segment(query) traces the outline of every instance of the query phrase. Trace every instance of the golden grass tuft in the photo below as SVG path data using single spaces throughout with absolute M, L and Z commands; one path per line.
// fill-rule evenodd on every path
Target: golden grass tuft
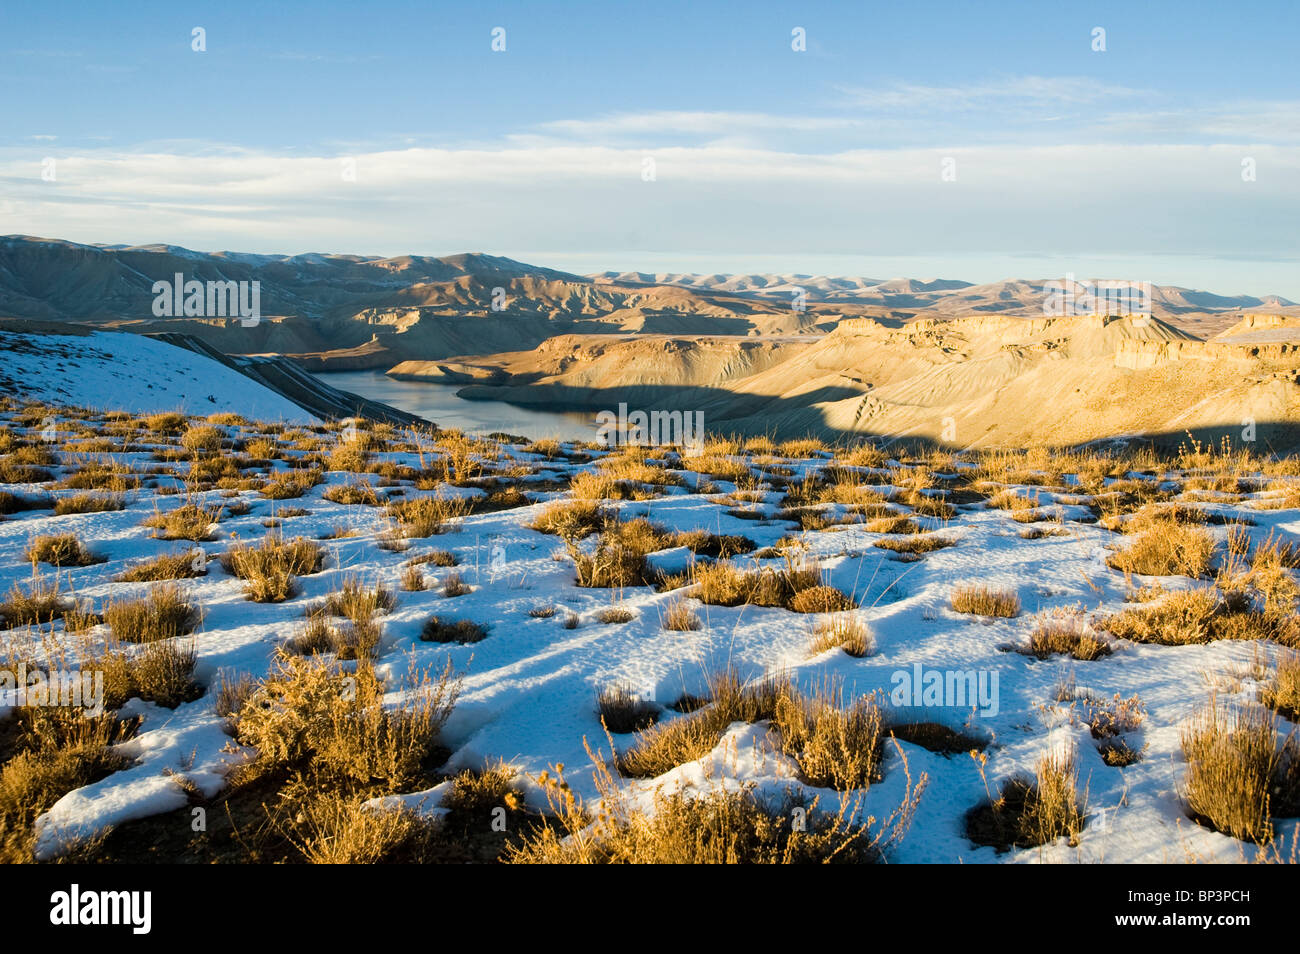
M 1038 761 L 1033 778 L 1013 777 L 1002 785 L 998 797 L 969 811 L 965 821 L 967 837 L 976 844 L 992 846 L 1001 852 L 1013 847 L 1028 848 L 1049 844 L 1064 836 L 1073 847 L 1085 824 L 1085 813 L 1078 789 L 1078 776 L 1075 753 L 1071 750 L 1046 754 Z M 973 754 L 983 775 L 983 755 Z
M 1200 578 L 1208 572 L 1215 547 L 1214 538 L 1206 530 L 1175 523 L 1166 523 L 1158 527 L 1140 532 L 1133 543 L 1125 549 L 1108 557 L 1108 565 L 1125 573 L 1152 576 L 1173 576 L 1178 575 Z
M 91 552 L 75 533 L 37 536 L 30 541 L 24 552 L 25 559 L 33 563 L 44 563 L 57 567 L 79 567 L 104 562 L 104 559 Z
M 809 652 L 814 656 L 838 647 L 851 657 L 860 658 L 870 655 L 874 648 L 874 639 L 869 628 L 865 622 L 849 614 L 837 614 L 817 623 L 810 642 Z
M 950 607 L 958 613 L 990 617 L 1013 618 L 1020 614 L 1020 601 L 1014 591 L 994 589 L 983 585 L 965 585 L 955 588 L 950 598 Z
M 286 541 L 277 535 L 268 534 L 259 544 L 238 544 L 221 555 L 220 562 L 226 570 L 244 581 L 247 598 L 255 602 L 283 602 L 296 594 L 296 576 L 317 573 L 325 562 L 325 552 L 318 544 L 301 537 Z
M 176 583 L 166 582 L 153 586 L 146 597 L 131 599 L 110 599 L 104 603 L 102 614 L 115 640 L 130 643 L 143 643 L 170 639 L 191 633 L 201 619 L 201 613 Z

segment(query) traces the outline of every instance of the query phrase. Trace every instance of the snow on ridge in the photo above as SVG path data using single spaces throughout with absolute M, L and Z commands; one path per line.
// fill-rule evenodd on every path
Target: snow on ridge
M 97 332 L 85 336 L 30 334 L 0 331 L 0 391 L 28 399 L 88 408 L 146 413 L 178 411 L 196 415 L 231 412 L 253 419 L 300 424 L 318 422 L 317 418 L 276 392 L 211 359 L 155 339 L 129 333 Z

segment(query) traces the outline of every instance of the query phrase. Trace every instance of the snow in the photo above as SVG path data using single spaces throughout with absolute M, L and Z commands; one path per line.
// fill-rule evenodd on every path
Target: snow
M 318 422 L 315 417 L 272 390 L 211 359 L 155 339 L 129 333 L 95 332 L 88 335 L 36 335 L 0 331 L 0 392 L 28 399 L 86 408 L 147 413 L 178 411 L 200 416 L 231 412 L 262 420 L 300 424 Z
M 400 683 L 409 661 L 438 670 L 448 657 L 465 676 L 461 698 L 444 731 L 452 770 L 502 760 L 531 777 L 559 763 L 579 796 L 597 797 L 585 744 L 608 755 L 609 745 L 595 711 L 596 693 L 612 683 L 624 684 L 668 707 L 684 693 L 702 694 L 710 675 L 732 665 L 748 680 L 783 672 L 807 690 L 838 679 L 850 697 L 876 693 L 887 707 L 895 673 L 922 667 L 996 672 L 1000 694 L 995 715 L 950 706 L 910 712 L 991 740 L 983 772 L 968 754 L 941 755 L 900 742 L 912 779 L 929 776 L 915 821 L 892 858 L 902 862 L 1139 862 L 1247 860 L 1254 849 L 1190 822 L 1181 805 L 1180 727 L 1210 696 L 1206 673 L 1218 676 L 1220 701 L 1251 701 L 1259 687 L 1246 673 L 1258 647 L 1240 641 L 1181 647 L 1118 643 L 1114 654 L 1093 662 L 1041 661 L 1006 649 L 1027 639 L 1037 613 L 1074 605 L 1101 615 L 1125 608 L 1126 583 L 1104 560 L 1119 538 L 1099 526 L 1066 521 L 1066 535 L 1026 541 L 1006 512 L 968 506 L 943 531 L 957 544 L 905 563 L 871 544 L 882 537 L 855 525 L 801 536 L 834 585 L 857 596 L 877 649 L 861 660 L 833 650 L 810 657 L 806 646 L 815 619 L 777 608 L 696 606 L 705 628 L 695 632 L 664 631 L 659 619 L 680 593 L 633 586 L 621 594 L 633 620 L 604 626 L 594 616 L 616 598 L 610 590 L 578 588 L 558 540 L 527 528 L 554 492 L 537 492 L 528 507 L 464 517 L 449 531 L 394 554 L 375 545 L 386 524 L 382 509 L 334 504 L 321 495 L 352 476 L 335 472 L 301 499 L 277 503 L 243 491 L 250 512 L 221 521 L 222 541 L 202 545 L 213 558 L 235 537 L 253 541 L 267 532 L 261 523 L 287 506 L 305 507 L 311 514 L 283 519 L 283 535 L 319 538 L 344 523 L 360 535 L 326 542 L 331 558 L 323 572 L 302 578 L 300 595 L 280 605 L 246 602 L 241 584 L 211 559 L 206 577 L 181 582 L 206 613 L 196 639 L 200 680 L 207 684 L 219 669 L 264 675 L 273 651 L 300 626 L 304 609 L 353 576 L 392 588 L 399 603 L 384 619 L 379 672 Z M 210 694 L 171 711 L 135 700 L 127 710 L 144 718 L 141 733 L 121 749 L 137 761 L 132 767 L 65 796 L 39 821 L 39 852 L 49 858 L 68 842 L 113 824 L 182 806 L 185 796 L 169 773 L 184 775 L 210 794 L 243 754 L 230 752 Z M 1042 754 L 1075 745 L 1089 818 L 1079 842 L 1000 854 L 963 837 L 963 815 L 1011 775 L 1030 772 Z M 62 571 L 79 595 L 96 601 L 149 587 L 110 582 L 132 562 L 189 546 L 149 539 L 140 519 L 172 504 L 146 490 L 134 493 L 125 511 L 96 514 L 22 513 L 0 523 L 0 592 L 31 573 L 21 554 L 33 532 L 78 532 L 110 562 Z M 127 335 L 74 340 L 83 369 L 79 404 L 173 407 L 181 394 L 217 388 L 216 372 L 185 353 Z M 735 725 L 709 757 L 649 781 L 622 780 L 631 796 L 646 801 L 654 790 L 755 781 L 762 790 L 794 784 L 790 761 L 765 744 L 766 726 Z M 1079 715 L 1054 702 L 1057 683 L 1072 671 L 1079 685 L 1101 696 L 1140 694 L 1149 714 L 1138 738 L 1149 747 L 1140 762 L 1122 769 L 1106 766 Z M 727 513 L 730 503 L 675 488 L 655 500 L 609 502 L 625 519 L 643 515 L 670 528 L 746 535 L 762 548 L 791 532 L 789 524 L 739 519 Z M 1025 610 L 1015 619 L 983 620 L 955 613 L 947 605 L 954 585 L 972 582 L 1015 591 Z M 112 354 L 138 346 L 156 369 L 155 390 L 170 382 L 172 396 L 151 405 L 127 379 L 111 378 Z M 433 614 L 483 623 L 490 635 L 471 646 L 420 642 L 422 624 Z M 884 819 L 899 805 L 906 782 L 901 757 L 891 751 L 883 780 L 869 789 L 862 812 Z M 455 570 L 424 566 L 430 590 L 404 593 L 398 583 L 407 557 L 433 548 L 453 551 L 461 563 Z M 1300 536 L 1297 511 L 1250 509 L 1252 538 Z M 442 788 L 378 801 L 437 815 Z M 469 594 L 447 599 L 435 588 L 452 571 L 472 586 Z M 249 411 L 254 385 L 240 380 L 239 399 L 210 408 Z M 664 550 L 652 562 L 672 570 L 685 565 L 685 553 Z M 538 459 L 543 476 L 586 466 Z M 560 610 L 550 618 L 532 618 L 527 611 L 550 603 Z M 1280 820 L 1276 827 L 1288 841 L 1296 835 L 1296 820 Z M 417 466 L 414 455 L 397 453 L 383 457 Z M 833 808 L 837 793 L 812 790 Z M 574 630 L 562 625 L 569 611 L 581 620 Z M 505 565 L 492 561 L 495 547 L 504 549 Z M 118 457 L 144 463 L 147 452 Z

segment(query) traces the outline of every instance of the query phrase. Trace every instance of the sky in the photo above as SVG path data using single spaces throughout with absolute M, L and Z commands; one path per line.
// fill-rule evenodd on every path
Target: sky
M 435 254 L 481 251 L 571 271 L 775 272 L 889 278 L 1112 278 L 1300 300 L 1300 76 L 1294 65 L 1300 5 L 1287 0 L 1238 6 L 1204 3 L 769 3 L 678 2 L 362 3 L 41 3 L 6 0 L 0 20 L 0 232 L 112 244 L 165 243 L 209 251 Z

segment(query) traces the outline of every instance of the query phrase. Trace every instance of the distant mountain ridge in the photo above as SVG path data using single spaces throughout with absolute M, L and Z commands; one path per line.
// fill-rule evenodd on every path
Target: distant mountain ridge
M 27 236 L 0 236 L 0 317 L 79 322 L 151 334 L 187 334 L 228 355 L 286 355 L 310 370 L 373 368 L 387 370 L 404 361 L 423 361 L 534 348 L 553 336 L 575 334 L 647 334 L 691 336 L 824 336 L 846 319 L 870 319 L 894 328 L 918 319 L 993 315 L 1042 318 L 1052 279 L 1014 279 L 982 284 L 948 279 L 875 279 L 782 273 L 744 275 L 626 272 L 581 275 L 478 252 L 442 256 L 311 253 L 275 255 L 229 251 L 206 253 L 168 244 L 101 245 Z M 1277 296 L 1227 296 L 1180 287 L 1151 285 L 1150 313 L 1204 339 L 1257 312 L 1300 317 L 1300 307 Z M 259 282 L 261 321 L 252 327 L 225 317 L 155 317 L 153 284 L 179 275 L 202 282 Z

